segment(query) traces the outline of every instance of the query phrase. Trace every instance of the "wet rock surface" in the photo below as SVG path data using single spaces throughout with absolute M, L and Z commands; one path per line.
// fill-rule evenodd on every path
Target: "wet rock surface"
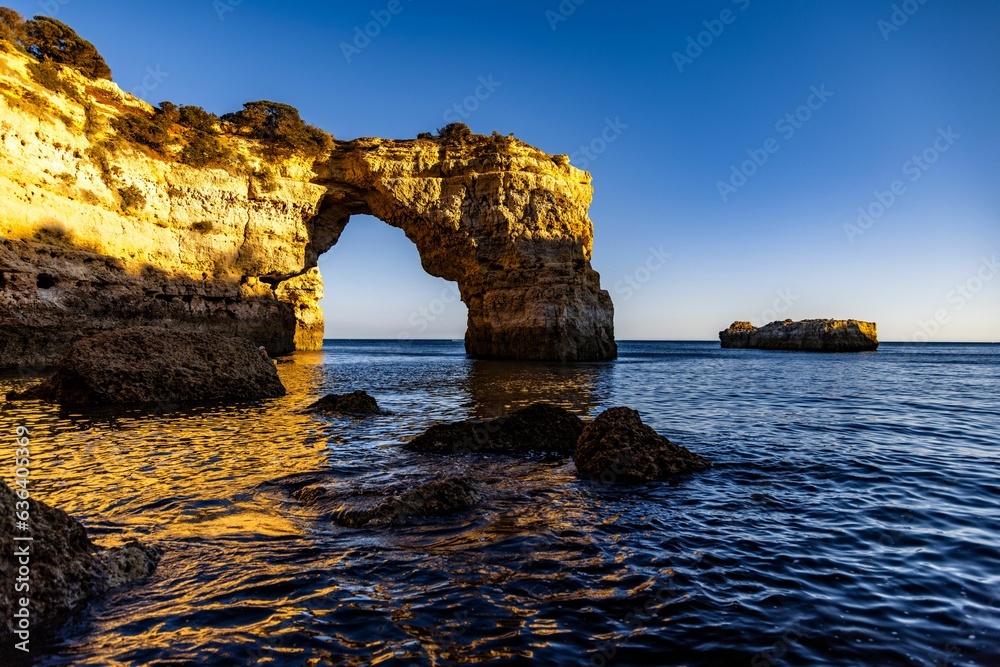
M 100 406 L 164 402 L 171 403 L 234 400 L 250 400 L 283 396 L 285 391 L 273 363 L 259 353 L 255 345 L 246 339 L 204 333 L 175 332 L 159 327 L 138 327 L 108 332 L 80 340 L 72 345 L 58 364 L 53 375 L 38 385 L 22 392 L 8 394 L 8 400 L 41 400 L 68 405 Z
M 90 600 L 116 587 L 132 584 L 149 576 L 158 564 L 161 554 L 159 549 L 132 541 L 113 549 L 103 549 L 92 543 L 82 525 L 65 512 L 33 499 L 28 500 L 29 531 L 15 531 L 15 516 L 18 487 L 11 487 L 0 480 L 0 523 L 4 528 L 4 535 L 31 536 L 31 542 L 9 542 L 0 552 L 0 581 L 4 582 L 0 594 L 0 635 L 6 640 L 17 629 L 14 616 L 22 593 L 15 592 L 14 583 L 18 575 L 22 556 L 15 555 L 15 548 L 27 545 L 30 571 L 30 589 L 22 594 L 30 600 L 31 630 L 50 627 Z
M 329 394 L 305 408 L 307 412 L 314 412 L 332 414 L 361 415 L 383 415 L 388 414 L 378 406 L 377 400 L 364 391 L 360 390 L 345 394 Z
M 605 411 L 586 427 L 578 441 L 574 457 L 578 474 L 584 477 L 595 478 L 605 483 L 634 483 L 669 479 L 674 476 L 706 470 L 710 467 L 709 462 L 681 446 L 674 444 L 643 423 L 638 412 L 626 407 L 616 407 Z
M 471 420 L 435 425 L 405 444 L 403 448 L 412 451 L 440 454 L 464 454 L 471 453 L 517 455 L 533 453 L 544 453 L 571 456 L 576 447 L 577 440 L 584 431 L 584 422 L 564 408 L 544 403 L 537 403 L 509 415 L 490 420 Z

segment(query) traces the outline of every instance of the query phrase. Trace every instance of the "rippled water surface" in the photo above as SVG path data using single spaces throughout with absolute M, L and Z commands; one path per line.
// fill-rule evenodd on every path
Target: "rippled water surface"
M 378 664 L 699 665 L 999 665 L 1000 650 L 1000 345 L 885 345 L 875 354 L 823 355 L 719 349 L 718 343 L 624 343 L 616 363 L 556 365 L 467 360 L 460 343 L 333 342 L 320 353 L 299 353 L 278 369 L 290 393 L 282 399 L 238 406 L 83 415 L 33 403 L 5 405 L 2 433 L 24 424 L 31 429 L 36 496 L 84 520 L 95 541 L 110 546 L 132 537 L 162 545 L 166 556 L 148 584 L 111 594 L 75 617 L 34 661 L 40 665 L 279 665 Z M 576 479 L 572 460 L 520 460 L 472 455 L 447 458 L 404 452 L 399 444 L 438 421 L 499 415 L 541 399 L 558 403 L 589 419 L 610 406 L 631 405 L 657 430 L 715 463 L 712 471 L 672 482 L 619 489 Z M 345 529 L 310 513 L 270 481 L 317 469 L 328 473 L 331 484 L 381 485 L 461 471 L 478 476 L 488 491 L 482 507 L 456 516 L 379 529 Z M 366 389 L 393 415 L 364 420 L 305 415 L 300 409 L 324 393 Z M 26 381 L 0 379 L 0 393 Z

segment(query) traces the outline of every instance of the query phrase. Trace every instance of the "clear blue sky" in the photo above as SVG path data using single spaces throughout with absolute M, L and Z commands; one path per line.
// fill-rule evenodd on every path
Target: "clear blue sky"
M 296 105 L 306 119 L 342 138 L 365 136 L 408 138 L 445 125 L 445 113 L 479 91 L 484 99 L 465 104 L 466 122 L 477 132 L 509 132 L 551 153 L 567 153 L 594 175 L 595 266 L 615 301 L 617 336 L 622 339 L 710 339 L 735 319 L 850 317 L 878 321 L 882 340 L 912 340 L 923 322 L 931 340 L 1000 340 L 1000 235 L 1000 7 L 995 0 L 934 0 L 898 2 L 857 0 L 798 3 L 758 0 L 651 2 L 570 1 L 548 0 L 309 2 L 178 0 L 160 3 L 100 0 L 7 1 L 21 13 L 56 15 L 98 46 L 124 89 L 142 86 L 147 66 L 166 74 L 145 98 L 197 104 L 222 114 L 249 100 L 271 99 Z M 361 217 L 350 224 L 340 244 L 323 257 L 328 337 L 462 337 L 466 310 L 451 299 L 448 283 L 423 275 L 415 250 L 400 231 Z M 392 19 L 358 52 L 342 53 L 375 11 Z M 599 154 L 588 157 L 579 150 L 601 136 L 609 119 L 619 125 Z M 755 155 L 764 165 L 747 164 L 745 183 L 731 171 Z M 875 214 L 858 225 L 859 206 Z

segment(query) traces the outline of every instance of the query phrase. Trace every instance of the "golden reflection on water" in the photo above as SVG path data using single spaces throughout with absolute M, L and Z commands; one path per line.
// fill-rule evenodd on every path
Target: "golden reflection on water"
M 341 646 L 368 647 L 368 658 L 356 664 L 378 664 L 408 651 L 398 633 L 418 641 L 426 654 L 472 662 L 491 656 L 527 658 L 569 629 L 538 615 L 543 605 L 611 595 L 619 583 L 613 575 L 601 580 L 606 592 L 554 585 L 576 568 L 600 568 L 604 560 L 593 528 L 604 522 L 593 506 L 565 494 L 573 479 L 570 464 L 459 457 L 439 458 L 405 452 L 397 445 L 434 422 L 471 417 L 493 417 L 544 399 L 585 415 L 599 406 L 610 380 L 607 366 L 527 365 L 461 360 L 438 387 L 422 390 L 426 377 L 393 371 L 382 376 L 364 365 L 332 364 L 328 353 L 300 353 L 277 367 L 289 394 L 282 398 L 240 405 L 83 412 L 34 403 L 5 404 L 0 420 L 30 427 L 33 456 L 32 478 L 37 497 L 84 520 L 94 540 L 109 547 L 131 537 L 167 546 L 167 553 L 154 581 L 132 600 L 131 616 L 147 619 L 148 629 L 127 640 L 162 649 L 164 655 L 232 639 L 231 632 L 274 636 L 294 626 L 320 624 L 317 607 L 343 622 L 343 614 L 382 616 L 394 640 L 372 641 L 367 627 L 356 633 L 317 629 L 309 632 Z M 270 481 L 323 470 L 348 472 L 344 485 L 365 478 L 388 484 L 398 475 L 425 477 L 455 472 L 474 473 L 485 487 L 489 509 L 436 527 L 413 526 L 351 533 L 302 508 Z M 393 415 L 369 420 L 309 415 L 301 409 L 328 391 L 346 391 L 367 388 Z M 492 615 L 508 619 L 487 632 L 456 619 L 455 602 L 439 607 L 432 581 L 443 598 L 467 595 Z M 485 594 L 485 590 L 522 581 L 522 594 Z M 502 647 L 524 634 L 532 641 L 513 650 Z M 386 582 L 380 581 L 383 558 L 394 561 Z M 324 583 L 323 573 L 337 570 L 352 573 Z M 22 383 L 0 379 L 0 392 Z M 113 644 L 113 627 L 97 628 Z M 274 586 L 278 593 L 255 592 L 260 585 Z M 409 577 L 426 577 L 427 582 L 408 583 Z M 524 570 L 524 563 L 540 563 L 539 568 Z M 336 548 L 324 542 L 343 539 Z

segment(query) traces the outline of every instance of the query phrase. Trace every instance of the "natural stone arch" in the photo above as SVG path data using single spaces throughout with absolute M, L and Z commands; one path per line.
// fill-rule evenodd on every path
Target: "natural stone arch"
M 402 230 L 417 248 L 425 272 L 456 283 L 469 314 L 465 340 L 467 353 L 472 357 L 551 360 L 599 360 L 615 358 L 612 302 L 590 264 L 594 228 L 587 214 L 593 192 L 589 174 L 570 166 L 564 156 L 553 157 L 514 139 L 476 136 L 457 143 L 439 140 L 391 141 L 370 138 L 338 143 L 328 159 L 315 166 L 315 183 L 327 189 L 315 216 L 307 222 L 309 241 L 305 253 L 306 271 L 296 279 L 283 281 L 277 288 L 278 298 L 295 303 L 298 322 L 296 344 L 299 349 L 315 349 L 322 344 L 322 316 L 317 304 L 323 293 L 316 268 L 318 257 L 335 245 L 352 215 L 368 214 Z
M 137 324 L 245 337 L 274 355 L 322 346 L 322 285 L 316 259 L 335 243 L 351 215 L 367 212 L 402 230 L 416 245 L 425 271 L 457 283 L 468 310 L 467 352 L 476 357 L 597 361 L 615 357 L 612 302 L 590 265 L 593 229 L 587 214 L 592 195 L 590 175 L 571 166 L 566 156 L 551 156 L 512 138 L 479 136 L 456 124 L 409 141 L 366 139 L 336 142 L 320 156 L 253 139 L 221 123 L 217 132 L 227 158 L 212 166 L 195 166 L 174 158 L 185 137 L 171 129 L 170 148 L 157 152 L 118 133 L 118 120 L 126 115 L 154 119 L 155 109 L 104 80 L 89 80 L 65 68 L 59 75 L 90 95 L 87 101 L 43 88 L 30 74 L 30 56 L 0 50 L 5 94 L 0 96 L 4 140 L 0 163 L 0 368 L 52 366 L 67 346 L 82 337 Z

